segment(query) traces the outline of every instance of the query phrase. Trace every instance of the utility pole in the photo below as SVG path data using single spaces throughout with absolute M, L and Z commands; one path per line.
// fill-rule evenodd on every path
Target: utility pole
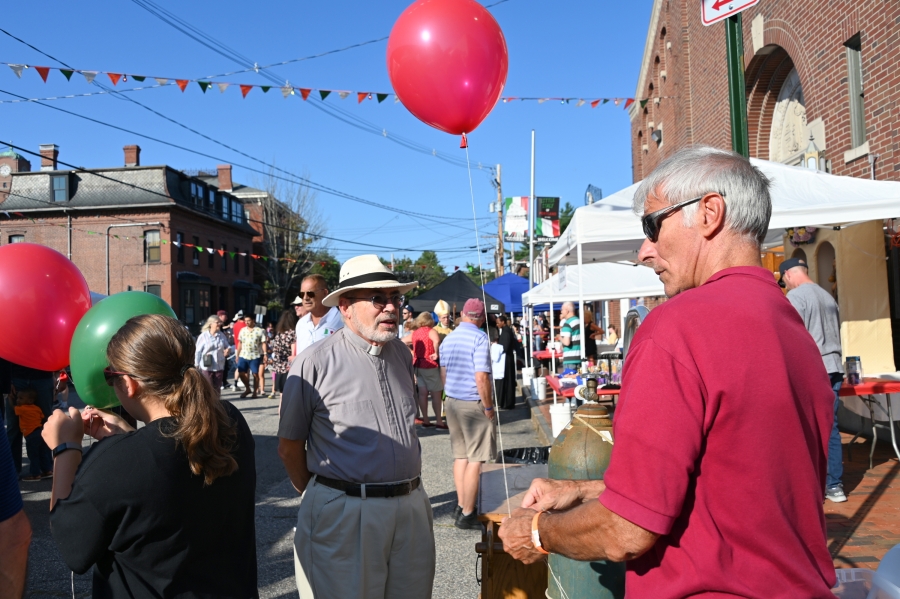
M 746 92 L 744 72 L 744 59 L 742 17 L 742 12 L 726 18 L 726 47 L 729 89 L 731 132 L 733 151 L 749 159 L 749 147 L 748 122 L 746 102 Z
M 501 165 L 497 163 L 496 170 L 497 206 L 498 226 L 497 261 L 497 277 L 502 276 L 504 274 L 504 246 L 503 223 L 503 208 L 504 204 L 503 199 L 501 177 Z

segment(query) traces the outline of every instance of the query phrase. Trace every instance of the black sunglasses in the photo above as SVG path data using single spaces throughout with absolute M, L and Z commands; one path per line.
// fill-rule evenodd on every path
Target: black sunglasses
M 298 294 L 300 298 L 306 298 L 313 299 L 317 296 L 315 291 L 309 291 L 305 292 L 301 291 Z
M 699 197 L 681 202 L 650 213 L 643 216 L 641 220 L 643 231 L 648 240 L 655 243 L 657 241 L 661 226 L 663 220 L 675 212 L 688 205 L 698 202 L 709 194 L 705 194 Z M 724 198 L 725 192 L 718 193 Z
M 136 378 L 129 373 L 121 372 L 112 370 L 109 366 L 103 370 L 103 374 L 106 384 L 110 386 L 113 386 L 115 379 L 121 376 L 127 375 Z
M 377 310 L 383 310 L 386 306 L 389 303 L 396 307 L 403 305 L 405 300 L 405 296 L 396 294 L 389 296 L 378 294 L 377 295 L 367 296 L 351 297 L 347 298 L 356 301 L 369 301 Z

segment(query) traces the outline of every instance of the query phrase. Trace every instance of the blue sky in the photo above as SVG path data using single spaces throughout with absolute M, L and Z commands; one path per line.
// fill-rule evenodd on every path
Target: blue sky
M 174 87 L 135 92 L 130 97 L 212 138 L 292 173 L 305 174 L 316 183 L 382 204 L 441 217 L 472 219 L 472 209 L 467 170 L 406 148 L 332 118 L 295 96 L 284 100 L 276 89 L 265 95 L 255 89 L 243 100 L 236 86 L 221 94 L 214 87 L 204 94 L 193 84 L 184 94 Z M 509 72 L 504 96 L 628 97 L 634 95 L 652 2 L 508 0 L 490 8 L 505 34 L 509 52 Z M 472 164 L 502 164 L 504 196 L 529 194 L 530 131 L 537 130 L 536 192 L 581 206 L 589 182 L 610 194 L 632 182 L 628 115 L 620 106 L 565 106 L 555 102 L 500 103 L 469 139 Z M 82 0 L 76 7 L 56 10 L 46 4 L 20 3 L 5 7 L 2 28 L 75 68 L 173 77 L 196 78 L 242 68 L 170 27 L 133 2 Z M 249 3 L 226 0 L 179 3 L 156 0 L 160 6 L 262 65 L 311 55 L 386 36 L 407 4 L 405 0 Z M 61 160 L 86 167 L 122 166 L 122 146 L 135 143 L 142 147 L 142 164 L 168 164 L 174 167 L 214 169 L 219 162 L 27 103 L 0 104 L 0 139 L 37 151 L 39 143 L 57 143 Z M 319 192 L 317 201 L 330 237 L 418 251 L 393 253 L 417 257 L 420 249 L 435 249 L 447 268 L 479 260 L 475 251 L 463 249 L 476 243 L 472 220 L 421 221 Z M 386 40 L 350 50 L 269 70 L 296 87 L 391 92 L 385 62 Z M 266 168 L 122 99 L 103 95 L 47 103 L 233 162 Z M 457 138 L 422 124 L 400 104 L 331 97 L 326 102 L 389 132 L 453 158 L 466 158 Z M 46 85 L 31 68 L 19 79 L 6 67 L 0 67 L 0 90 L 34 98 L 99 91 L 76 73 L 70 82 L 52 70 Z M 497 231 L 487 205 L 497 197 L 486 173 L 472 170 L 476 209 L 483 235 Z M 45 66 L 60 65 L 0 32 L 0 61 Z M 392 252 L 334 241 L 329 246 L 339 260 L 372 251 L 388 258 Z M 262 182 L 260 175 L 235 166 L 234 180 L 253 185 Z M 234 83 L 270 84 L 254 72 L 223 79 Z M 130 81 L 117 88 L 140 85 Z M 492 263 L 490 252 L 482 260 Z

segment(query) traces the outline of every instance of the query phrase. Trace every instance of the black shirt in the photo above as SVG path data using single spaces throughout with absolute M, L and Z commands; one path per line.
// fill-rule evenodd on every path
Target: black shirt
M 151 597 L 156 598 L 258 598 L 254 511 L 256 478 L 253 437 L 241 413 L 230 402 L 221 402 L 235 425 L 238 440 L 234 452 L 239 468 L 232 475 L 218 478 L 209 486 L 204 486 L 202 476 L 192 475 L 185 452 L 174 439 L 162 434 L 173 427 L 173 418 L 161 418 L 132 433 L 116 435 L 100 441 L 87 452 L 78 471 L 70 497 L 58 502 L 51 514 L 52 533 L 69 568 L 81 575 L 94 565 L 93 598 Z

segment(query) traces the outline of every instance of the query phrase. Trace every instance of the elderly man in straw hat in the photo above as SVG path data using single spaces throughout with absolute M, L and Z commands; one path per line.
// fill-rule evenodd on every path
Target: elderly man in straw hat
M 438 322 L 434 329 L 438 334 L 441 342 L 446 336 L 452 332 L 452 328 L 450 318 L 450 308 L 447 302 L 443 300 L 439 300 L 435 306 L 434 311 L 438 318 Z
M 302 495 L 295 536 L 297 586 L 302 599 L 375 599 L 401 597 L 431 598 L 435 566 L 435 550 L 430 502 L 420 480 L 421 450 L 414 423 L 416 411 L 414 374 L 408 348 L 398 339 L 399 308 L 404 304 L 403 294 L 417 286 L 417 282 L 401 283 L 373 254 L 351 258 L 341 266 L 339 287 L 323 299 L 326 306 L 339 308 L 345 327 L 305 350 L 294 361 L 285 386 L 279 428 L 279 454 L 294 486 Z

